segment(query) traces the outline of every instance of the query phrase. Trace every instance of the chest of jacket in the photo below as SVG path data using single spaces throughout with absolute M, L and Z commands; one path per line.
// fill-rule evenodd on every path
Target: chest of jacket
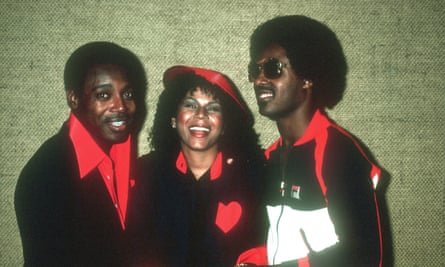
M 317 178 L 316 174 L 314 152 L 315 146 L 315 142 L 308 142 L 308 143 L 298 146 L 292 148 L 289 153 L 287 163 L 283 167 L 280 158 L 280 150 L 278 149 L 272 152 L 267 167 L 267 187 L 268 192 L 266 196 L 267 203 L 271 205 L 279 205 L 284 204 L 298 210 L 312 210 L 321 208 L 326 206 L 323 193 Z

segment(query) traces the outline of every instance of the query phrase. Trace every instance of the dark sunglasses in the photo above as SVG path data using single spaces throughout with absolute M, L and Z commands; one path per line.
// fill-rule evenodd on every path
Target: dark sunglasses
M 277 59 L 275 58 L 269 58 L 261 64 L 258 64 L 254 62 L 251 62 L 248 67 L 249 81 L 252 82 L 256 79 L 257 79 L 261 72 L 262 70 L 266 79 L 275 79 L 279 78 L 282 74 L 283 69 L 287 64 L 283 63 Z

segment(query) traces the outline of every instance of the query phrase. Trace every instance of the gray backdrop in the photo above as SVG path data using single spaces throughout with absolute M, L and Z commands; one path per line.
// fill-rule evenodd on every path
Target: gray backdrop
M 22 264 L 21 244 L 17 229 L 13 205 L 13 195 L 17 177 L 22 167 L 44 140 L 56 133 L 69 112 L 64 97 L 62 73 L 65 60 L 74 49 L 87 42 L 97 40 L 110 40 L 129 48 L 141 58 L 149 77 L 149 94 L 147 100 L 150 113 L 140 140 L 140 153 L 148 152 L 146 136 L 152 120 L 157 97 L 161 89 L 161 76 L 164 70 L 174 64 L 188 64 L 217 69 L 227 74 L 238 84 L 254 113 L 258 115 L 252 87 L 247 80 L 246 67 L 248 63 L 248 38 L 256 25 L 277 15 L 301 14 L 313 17 L 326 23 L 336 32 L 343 44 L 350 68 L 347 90 L 343 102 L 330 113 L 338 122 L 361 138 L 387 173 L 381 195 L 386 192 L 383 208 L 390 216 L 384 220 L 387 224 L 387 248 L 393 248 L 394 266 L 445 266 L 444 165 L 444 51 L 444 0 L 408 0 L 404 1 L 362 0 L 340 0 L 332 1 L 310 0 L 255 0 L 251 1 L 221 0 L 156 0 L 124 1 L 34 1 L 2 0 L 0 4 L 0 105 L 1 109 L 0 174 L 0 266 L 18 266 Z M 257 115 L 256 123 L 264 147 L 277 137 L 274 123 Z

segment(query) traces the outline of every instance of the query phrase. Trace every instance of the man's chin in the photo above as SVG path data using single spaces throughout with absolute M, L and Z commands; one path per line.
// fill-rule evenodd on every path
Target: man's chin
M 110 145 L 118 144 L 123 143 L 127 140 L 130 134 L 126 132 L 127 133 L 123 133 L 115 134 L 117 133 L 112 134 L 108 134 L 108 135 L 102 137 L 102 140 Z
M 270 111 L 264 108 L 262 108 L 260 107 L 259 111 L 260 115 L 261 115 L 275 121 L 276 119 L 277 121 L 278 116 L 274 112 L 270 112 Z
M 261 115 L 264 116 L 268 117 L 270 114 L 270 110 L 267 109 L 267 107 L 266 103 L 261 103 L 260 105 L 259 103 L 259 108 L 258 110 Z
M 112 138 L 109 139 L 110 142 L 114 144 L 117 144 L 125 142 L 128 139 L 129 133 L 126 133 L 128 134 L 116 136 Z

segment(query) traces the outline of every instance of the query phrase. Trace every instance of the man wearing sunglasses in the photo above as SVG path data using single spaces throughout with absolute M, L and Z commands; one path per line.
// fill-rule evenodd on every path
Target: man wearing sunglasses
M 335 34 L 324 24 L 303 16 L 285 16 L 275 18 L 260 25 L 251 36 L 250 49 L 249 80 L 253 83 L 260 114 L 275 121 L 281 137 L 265 151 L 268 161 L 268 169 L 265 196 L 270 225 L 267 242 L 267 257 L 270 265 L 289 266 L 381 266 L 381 235 L 378 209 L 375 194 L 375 189 L 381 170 L 364 152 L 362 148 L 352 135 L 329 119 L 325 110 L 334 107 L 342 98 L 346 84 L 347 64 L 340 44 Z

